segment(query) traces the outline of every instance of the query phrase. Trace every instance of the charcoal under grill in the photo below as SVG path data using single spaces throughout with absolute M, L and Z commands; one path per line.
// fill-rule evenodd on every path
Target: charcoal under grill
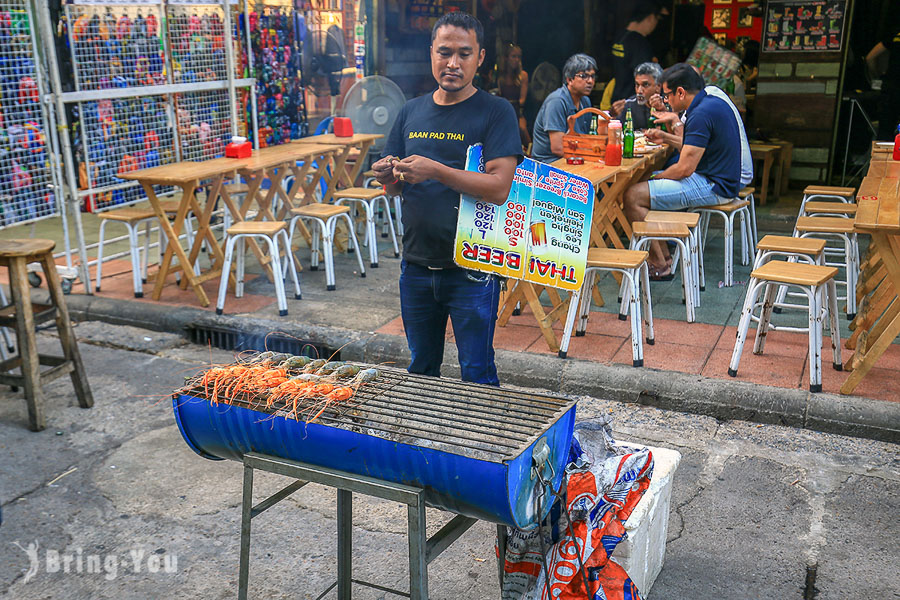
M 412 375 L 398 369 L 380 368 L 381 377 L 362 386 L 352 400 L 328 409 L 312 422 L 305 422 L 312 410 L 300 411 L 298 419 L 287 416 L 289 407 L 278 403 L 266 408 L 263 396 L 225 401 L 206 397 L 212 391 L 198 385 L 173 396 L 175 419 L 189 447 L 205 458 L 241 460 L 249 453 L 268 455 L 424 489 L 427 504 L 459 514 L 526 529 L 536 525 L 534 494 L 539 479 L 533 476 L 532 462 L 539 464 L 543 476 L 559 486 L 568 454 L 574 424 L 575 400 L 438 378 Z

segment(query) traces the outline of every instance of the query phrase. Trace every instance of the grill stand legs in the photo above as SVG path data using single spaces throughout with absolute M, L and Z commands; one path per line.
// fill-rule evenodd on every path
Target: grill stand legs
M 338 540 L 337 563 L 338 579 L 316 599 L 321 599 L 336 587 L 339 600 L 351 600 L 351 584 L 357 584 L 417 600 L 428 600 L 427 565 L 438 556 L 477 521 L 473 518 L 457 515 L 430 539 L 426 537 L 424 490 L 418 488 L 326 468 L 254 453 L 244 455 L 244 466 L 238 599 L 247 600 L 248 592 L 251 520 L 310 482 L 337 488 L 337 536 Z M 360 493 L 406 504 L 408 508 L 408 527 L 410 591 L 407 593 L 352 578 L 352 492 Z M 253 474 L 254 468 L 296 479 L 296 481 L 254 506 L 252 500 Z

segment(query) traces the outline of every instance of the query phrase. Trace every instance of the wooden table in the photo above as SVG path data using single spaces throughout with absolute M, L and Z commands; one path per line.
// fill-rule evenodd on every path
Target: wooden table
M 777 166 L 776 179 L 774 189 L 774 194 L 777 199 L 782 190 L 785 165 L 781 158 L 782 150 L 782 146 L 774 144 L 750 143 L 751 156 L 755 160 L 763 160 L 763 171 L 760 183 L 760 196 L 759 194 L 760 205 L 765 205 L 767 201 L 768 185 L 771 169 L 777 160 Z
M 552 166 L 587 179 L 594 185 L 595 195 L 589 242 L 589 247 L 607 247 L 626 248 L 620 237 L 630 237 L 632 230 L 622 208 L 622 200 L 625 189 L 637 181 L 650 170 L 660 168 L 669 150 L 661 148 L 645 152 L 644 156 L 623 160 L 621 166 L 608 166 L 599 162 L 587 161 L 581 165 L 569 165 L 563 158 L 555 161 Z M 498 326 L 505 326 L 519 304 L 526 304 L 530 307 L 548 347 L 554 352 L 559 351 L 559 343 L 552 327 L 555 322 L 563 319 L 568 311 L 569 296 L 563 299 L 557 289 L 521 280 L 511 280 L 510 288 L 501 299 L 498 315 Z M 604 301 L 598 287 L 593 287 L 592 292 L 593 301 L 599 306 L 604 306 Z M 551 302 L 550 310 L 545 310 L 539 298 L 545 291 Z
M 321 201 L 329 203 L 333 194 L 339 187 L 353 187 L 363 167 L 367 153 L 376 140 L 385 137 L 380 134 L 370 134 L 356 133 L 350 137 L 339 137 L 332 134 L 323 134 L 306 137 L 295 141 L 290 145 L 319 144 L 325 144 L 338 147 L 339 149 L 334 158 L 333 169 L 330 176 L 326 175 L 326 180 L 329 188 Z M 354 149 L 358 149 L 358 157 L 351 168 L 348 164 L 348 158 Z
M 139 181 L 168 240 L 168 244 L 156 275 L 152 296 L 155 301 L 160 299 L 163 286 L 168 275 L 180 271 L 185 286 L 190 285 L 198 297 L 202 306 L 209 306 L 210 301 L 201 285 L 204 281 L 220 276 L 224 260 L 224 251 L 210 229 L 210 219 L 217 196 L 227 197 L 227 192 L 223 193 L 225 178 L 233 175 L 239 163 L 238 159 L 220 158 L 201 162 L 180 162 L 120 174 L 119 178 Z M 178 186 L 182 189 L 182 196 L 174 221 L 170 222 L 153 188 L 154 185 Z M 178 239 L 189 211 L 193 212 L 198 220 L 198 227 L 188 254 Z M 212 270 L 197 276 L 192 268 L 204 239 L 212 253 Z M 206 206 L 201 208 L 194 192 L 201 182 L 211 180 Z M 171 264 L 174 257 L 178 257 L 178 265 Z M 235 283 L 232 276 L 230 283 Z
M 862 266 L 862 271 L 856 295 L 861 299 L 859 311 L 851 324 L 853 334 L 847 344 L 856 350 L 845 366 L 851 373 L 840 389 L 842 394 L 850 394 L 900 333 L 900 162 L 880 159 L 874 150 L 868 173 L 857 192 L 857 212 L 854 224 L 856 232 L 869 234 L 871 238 L 867 257 Z
M 314 201 L 315 188 L 327 177 L 327 167 L 338 149 L 335 145 L 313 144 L 285 144 L 261 149 L 248 158 L 241 159 L 237 170 L 247 183 L 247 193 L 239 207 L 232 200 L 225 189 L 220 193 L 236 222 L 245 220 L 251 205 L 255 200 L 259 209 L 254 220 L 283 220 L 291 209 Z M 271 260 L 254 239 L 245 240 L 264 268 L 268 278 L 272 282 L 272 274 L 269 265 Z M 298 222 L 298 230 L 311 245 L 311 234 L 302 222 Z M 288 174 L 294 174 L 294 183 L 287 191 L 282 182 Z M 276 214 L 273 209 L 276 198 L 280 198 L 282 203 Z M 271 182 L 268 190 L 261 189 L 264 180 Z
M 224 242 L 220 244 L 210 229 L 210 219 L 218 199 L 222 199 L 235 223 L 244 221 L 254 200 L 258 206 L 256 220 L 279 220 L 296 204 L 312 201 L 312 191 L 324 175 L 326 165 L 337 150 L 334 145 L 285 145 L 265 148 L 244 159 L 218 158 L 200 162 L 183 162 L 124 173 L 120 177 L 140 182 L 169 242 L 155 280 L 152 299 L 159 300 L 167 276 L 171 273 L 182 272 L 182 288 L 192 287 L 204 308 L 210 304 L 209 299 L 201 285 L 205 281 L 220 277 L 224 261 Z M 182 188 L 182 196 L 173 224 L 167 218 L 153 189 L 153 185 L 172 185 Z M 190 248 L 186 250 L 178 240 L 187 213 L 192 211 L 198 220 L 198 227 Z M 240 203 L 230 194 L 224 181 L 233 177 L 238 172 L 247 180 L 247 194 Z M 205 239 L 211 252 L 211 268 L 198 276 L 192 269 Z M 247 239 L 247 244 L 257 257 L 269 280 L 273 281 L 270 258 L 254 239 Z M 201 207 L 194 192 L 207 179 L 209 183 L 205 205 Z M 289 171 L 295 175 L 294 185 L 286 192 L 281 182 Z M 276 216 L 271 208 L 276 195 L 285 202 Z M 314 159 L 319 164 L 310 182 L 306 181 Z M 263 193 L 260 186 L 265 179 L 270 179 L 270 188 Z M 174 257 L 178 258 L 178 264 L 171 264 Z M 229 275 L 230 283 L 234 283 L 233 275 Z M 310 232 L 301 229 L 307 237 Z

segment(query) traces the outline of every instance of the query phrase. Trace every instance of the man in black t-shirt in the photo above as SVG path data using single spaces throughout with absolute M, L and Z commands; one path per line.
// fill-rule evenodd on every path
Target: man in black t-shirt
M 645 62 L 657 62 L 652 46 L 647 38 L 655 29 L 660 19 L 660 7 L 651 0 L 641 0 L 633 6 L 629 21 L 624 32 L 612 46 L 613 64 L 613 75 L 615 79 L 615 87 L 612 95 L 613 111 L 619 113 L 624 103 L 615 103 L 630 97 L 634 85 L 633 72 L 638 65 Z
M 879 117 L 878 140 L 893 141 L 900 121 L 900 25 L 895 25 L 889 29 L 880 42 L 874 46 L 865 59 L 872 75 L 877 75 L 879 70 L 879 63 L 883 61 L 884 52 L 888 53 L 886 68 L 881 76 L 882 80 L 881 96 L 879 104 Z
M 411 100 L 403 106 L 384 147 L 385 156 L 371 166 L 379 182 L 386 186 L 388 194 L 403 194 L 403 256 L 400 280 L 401 314 L 411 354 L 410 372 L 439 377 L 448 316 L 452 323 L 463 380 L 500 385 L 494 361 L 493 338 L 499 298 L 499 282 L 495 276 L 458 268 L 453 261 L 453 248 L 461 192 L 500 206 L 507 200 L 516 166 L 522 159 L 517 116 L 508 101 L 473 87 L 472 80 L 485 55 L 481 24 L 470 15 L 456 11 L 439 18 L 432 31 L 431 66 L 438 88 L 432 93 Z M 468 146 L 483 144 L 484 173 L 464 170 Z

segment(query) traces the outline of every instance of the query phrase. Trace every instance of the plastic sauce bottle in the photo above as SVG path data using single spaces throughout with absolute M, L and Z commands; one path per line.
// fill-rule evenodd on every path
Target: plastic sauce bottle
M 897 128 L 897 133 L 895 136 L 892 158 L 896 161 L 900 161 L 900 124 Z
M 608 125 L 608 139 L 605 151 L 605 157 L 604 161 L 607 166 L 617 166 L 621 165 L 622 157 L 622 125 L 620 121 L 616 120 L 611 120 Z
M 626 117 L 623 134 L 623 158 L 634 158 L 634 133 L 631 109 L 629 108 L 626 112 Z

